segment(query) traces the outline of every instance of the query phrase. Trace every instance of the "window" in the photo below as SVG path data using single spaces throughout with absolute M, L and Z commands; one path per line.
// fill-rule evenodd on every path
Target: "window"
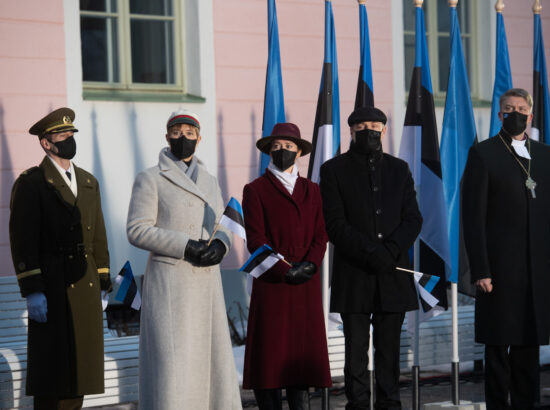
M 178 10 L 179 0 L 80 0 L 81 45 L 84 88 L 84 97 L 89 99 L 108 97 L 132 100 L 160 93 L 164 95 L 172 93 L 180 99 L 185 89 L 182 43 L 180 10 Z
M 444 98 L 447 88 L 450 57 L 450 12 L 447 0 L 424 0 L 424 11 L 426 31 L 434 97 Z M 457 13 L 460 24 L 463 48 L 469 78 L 472 97 L 479 97 L 478 86 L 478 74 L 474 60 L 476 56 L 474 48 L 476 41 L 475 20 L 476 14 L 474 8 L 475 3 L 471 0 L 460 0 L 457 6 Z M 410 87 L 411 75 L 414 64 L 415 54 L 415 8 L 412 0 L 403 0 L 404 38 L 405 68 L 405 83 L 407 93 Z

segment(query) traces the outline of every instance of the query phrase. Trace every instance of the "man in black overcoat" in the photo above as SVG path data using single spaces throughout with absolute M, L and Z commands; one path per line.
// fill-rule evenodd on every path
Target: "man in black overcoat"
M 412 276 L 395 268 L 409 266 L 408 251 L 421 230 L 422 218 L 418 208 L 413 180 L 407 163 L 382 151 L 381 139 L 386 133 L 386 115 L 376 107 L 357 108 L 348 119 L 352 140 L 349 151 L 328 161 L 321 166 L 320 182 L 327 233 L 334 247 L 330 312 L 340 312 L 343 322 L 345 341 L 345 388 L 348 401 L 346 409 L 368 409 L 371 395 L 367 371 L 370 324 L 374 329 L 376 392 L 376 409 L 400 409 L 399 373 L 400 334 L 405 312 L 418 309 L 418 302 Z
M 463 178 L 463 224 L 465 243 L 469 258 L 472 281 L 477 287 L 475 325 L 477 342 L 485 344 L 485 388 L 487 409 L 506 409 L 509 392 L 513 409 L 532 409 L 536 400 L 539 356 L 539 344 L 548 345 L 550 333 L 550 147 L 530 139 L 525 131 L 532 118 L 533 99 L 524 89 L 512 89 L 501 95 L 499 116 L 503 123 L 498 135 L 473 146 L 470 150 Z

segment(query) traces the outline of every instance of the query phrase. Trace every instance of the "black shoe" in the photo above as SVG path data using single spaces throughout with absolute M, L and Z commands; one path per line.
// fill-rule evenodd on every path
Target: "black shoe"
M 309 394 L 307 389 L 287 388 L 286 391 L 288 405 L 290 410 L 310 410 Z
M 282 410 L 282 397 L 280 389 L 254 389 L 254 393 L 259 410 Z

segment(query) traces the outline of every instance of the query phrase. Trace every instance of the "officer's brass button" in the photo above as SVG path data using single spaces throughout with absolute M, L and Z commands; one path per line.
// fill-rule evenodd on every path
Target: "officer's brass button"
M 87 226 L 87 230 L 90 231 L 91 230 L 91 226 Z
M 85 254 L 84 257 L 87 258 L 88 256 L 89 255 Z
M 90 287 L 93 287 L 93 283 L 91 281 L 89 284 Z
M 87 179 L 87 183 L 91 183 L 91 180 L 89 179 Z
M 73 255 L 68 255 L 68 259 L 73 259 Z
M 72 287 L 70 288 L 75 288 L 75 285 L 73 284 L 69 285 Z

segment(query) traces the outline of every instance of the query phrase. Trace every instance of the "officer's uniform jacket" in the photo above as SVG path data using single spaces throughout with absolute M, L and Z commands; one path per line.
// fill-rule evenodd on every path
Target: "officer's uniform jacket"
M 10 239 L 12 256 L 22 297 L 35 292 L 44 292 L 47 300 L 47 323 L 39 323 L 29 319 L 27 382 L 27 395 L 49 396 L 58 397 L 100 393 L 104 391 L 103 327 L 100 290 L 110 290 L 109 257 L 98 182 L 91 174 L 75 166 L 78 193 L 76 198 L 51 161 L 46 156 L 41 164 L 22 173 L 13 186 L 10 207 Z

